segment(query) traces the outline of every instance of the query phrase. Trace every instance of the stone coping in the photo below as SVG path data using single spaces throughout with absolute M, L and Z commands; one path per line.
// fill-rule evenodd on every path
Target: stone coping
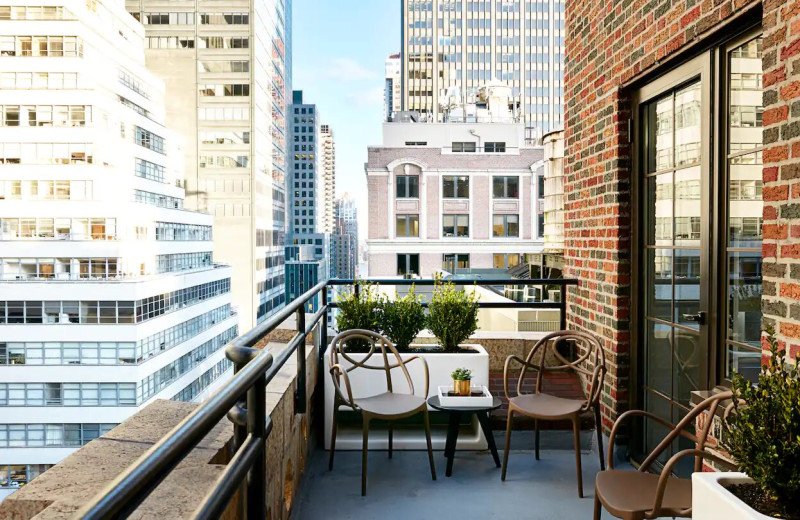
M 12 520 L 43 520 L 68 518 L 93 496 L 107 485 L 196 408 L 200 404 L 162 400 L 156 400 L 104 435 L 92 441 L 5 499 L 0 505 L 0 518 Z M 164 480 L 130 517 L 135 519 L 150 518 L 176 519 L 189 518 L 223 470 L 228 457 L 228 442 L 232 437 L 233 429 L 230 422 L 224 418 Z M 297 357 L 292 355 L 267 388 L 267 413 L 278 423 L 283 423 L 284 410 L 293 399 Z M 284 432 L 273 430 L 268 445 L 275 436 L 275 444 L 285 444 Z M 315 367 L 315 348 L 307 348 L 307 365 Z M 286 345 L 278 343 L 271 343 L 265 347 L 271 351 L 280 352 Z M 230 507 L 224 518 L 235 518 L 235 508 Z M 313 377 L 316 370 L 309 370 L 308 377 Z M 274 514 L 272 518 L 283 518 L 282 514 Z

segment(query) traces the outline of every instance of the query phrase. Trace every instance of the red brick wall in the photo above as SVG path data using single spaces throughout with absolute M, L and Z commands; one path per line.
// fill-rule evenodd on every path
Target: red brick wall
M 629 354 L 631 347 L 629 319 L 630 261 L 629 148 L 627 130 L 630 103 L 620 87 L 636 76 L 654 70 L 661 63 L 692 44 L 709 36 L 720 23 L 758 4 L 758 0 L 566 0 L 565 69 L 564 89 L 565 107 L 565 277 L 580 279 L 580 286 L 568 292 L 568 327 L 594 332 L 605 345 L 609 370 L 604 392 L 603 422 L 607 430 L 628 403 Z M 772 10 L 784 2 L 769 0 Z
M 765 322 L 774 326 L 780 343 L 793 355 L 800 352 L 800 199 L 800 108 L 800 0 L 769 0 L 764 2 L 763 28 L 764 32 L 763 50 L 764 128 L 763 178 L 764 182 L 763 271 L 763 295 L 762 304 Z

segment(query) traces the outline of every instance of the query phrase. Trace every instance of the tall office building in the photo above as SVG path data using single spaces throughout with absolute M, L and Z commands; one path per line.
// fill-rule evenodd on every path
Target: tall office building
M 289 198 L 289 223 L 288 230 L 290 239 L 297 235 L 315 233 L 317 229 L 317 220 L 319 215 L 317 192 L 322 190 L 319 184 L 320 156 L 318 152 L 320 128 L 316 105 L 303 102 L 303 91 L 294 91 L 289 123 L 290 135 L 290 145 Z
M 156 0 L 126 0 L 127 9 L 146 26 L 147 66 L 163 78 L 167 86 L 167 124 L 181 133 L 185 140 L 187 206 L 213 213 L 215 220 L 214 250 L 216 259 L 233 266 L 232 289 L 234 300 L 241 314 L 241 326 L 246 329 L 266 318 L 285 303 L 284 284 L 284 244 L 286 204 L 286 114 L 290 90 L 290 32 L 291 0 L 266 0 L 257 2 L 185 3 Z
M 321 206 L 320 210 L 322 214 L 319 224 L 321 233 L 333 233 L 335 225 L 335 147 L 333 132 L 329 125 L 321 125 L 320 134 L 320 147 L 322 155 L 321 174 L 321 184 L 319 194 Z
M 402 111 L 402 98 L 401 79 L 402 63 L 400 54 L 393 54 L 386 59 L 385 66 L 385 81 L 384 104 L 384 121 L 391 121 L 395 113 Z
M 512 94 L 524 116 L 526 141 L 530 144 L 549 130 L 563 128 L 563 89 L 562 68 L 564 44 L 564 0 L 521 1 L 513 0 L 403 0 L 402 19 L 402 110 L 417 111 L 436 121 L 441 121 L 450 104 L 463 102 L 465 96 L 472 96 L 477 89 L 495 78 L 512 87 Z
M 358 262 L 358 227 L 356 202 L 346 193 L 336 201 L 335 212 L 335 232 L 331 238 L 332 243 L 331 266 L 331 277 L 345 279 L 355 279 Z
M 0 499 L 155 399 L 198 400 L 209 394 L 231 369 L 222 348 L 237 335 L 237 316 L 231 308 L 231 268 L 212 263 L 212 216 L 184 210 L 183 167 L 180 139 L 165 127 L 164 84 L 145 69 L 144 28 L 115 0 L 46 2 L 21 0 L 0 9 L 0 188 Z

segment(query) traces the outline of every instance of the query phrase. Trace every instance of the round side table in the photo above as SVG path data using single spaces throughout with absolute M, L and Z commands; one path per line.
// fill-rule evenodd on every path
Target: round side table
M 495 463 L 498 469 L 501 465 L 495 441 L 492 432 L 490 420 L 490 412 L 497 409 L 502 405 L 502 401 L 498 397 L 494 397 L 491 406 L 473 407 L 457 407 L 443 406 L 440 402 L 439 396 L 436 395 L 429 398 L 427 402 L 432 408 L 449 414 L 448 432 L 447 433 L 445 449 L 445 456 L 447 459 L 446 476 L 451 477 L 456 444 L 459 432 L 459 425 L 463 414 L 470 414 L 475 415 L 487 440 L 488 446 L 493 456 Z

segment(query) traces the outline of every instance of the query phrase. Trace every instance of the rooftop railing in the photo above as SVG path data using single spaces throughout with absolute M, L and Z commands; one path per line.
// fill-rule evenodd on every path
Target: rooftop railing
M 214 427 L 226 416 L 234 425 L 234 452 L 226 467 L 195 511 L 193 517 L 199 519 L 215 519 L 220 517 L 237 491 L 245 484 L 247 490 L 243 495 L 245 518 L 263 520 L 266 516 L 266 462 L 265 442 L 272 429 L 272 422 L 266 411 L 266 387 L 292 356 L 297 355 L 297 382 L 295 386 L 295 413 L 306 414 L 306 354 L 304 346 L 308 335 L 319 325 L 318 356 L 322 356 L 328 343 L 327 316 L 329 310 L 337 306 L 335 302 L 328 302 L 328 286 L 352 286 L 354 291 L 359 292 L 363 284 L 370 283 L 393 286 L 432 286 L 437 282 L 432 279 L 383 279 L 349 280 L 336 279 L 320 282 L 261 324 L 234 340 L 226 349 L 226 355 L 234 364 L 234 376 L 79 510 L 75 517 L 89 519 L 127 518 Z M 460 286 L 476 284 L 483 286 L 559 286 L 562 294 L 559 301 L 507 302 L 477 302 L 481 308 L 560 309 L 560 328 L 566 328 L 566 286 L 577 285 L 577 280 L 557 279 L 498 279 L 460 278 L 452 281 Z M 276 357 L 257 345 L 292 315 L 296 316 L 296 334 Z M 319 295 L 320 301 L 319 310 L 307 319 L 305 303 Z

